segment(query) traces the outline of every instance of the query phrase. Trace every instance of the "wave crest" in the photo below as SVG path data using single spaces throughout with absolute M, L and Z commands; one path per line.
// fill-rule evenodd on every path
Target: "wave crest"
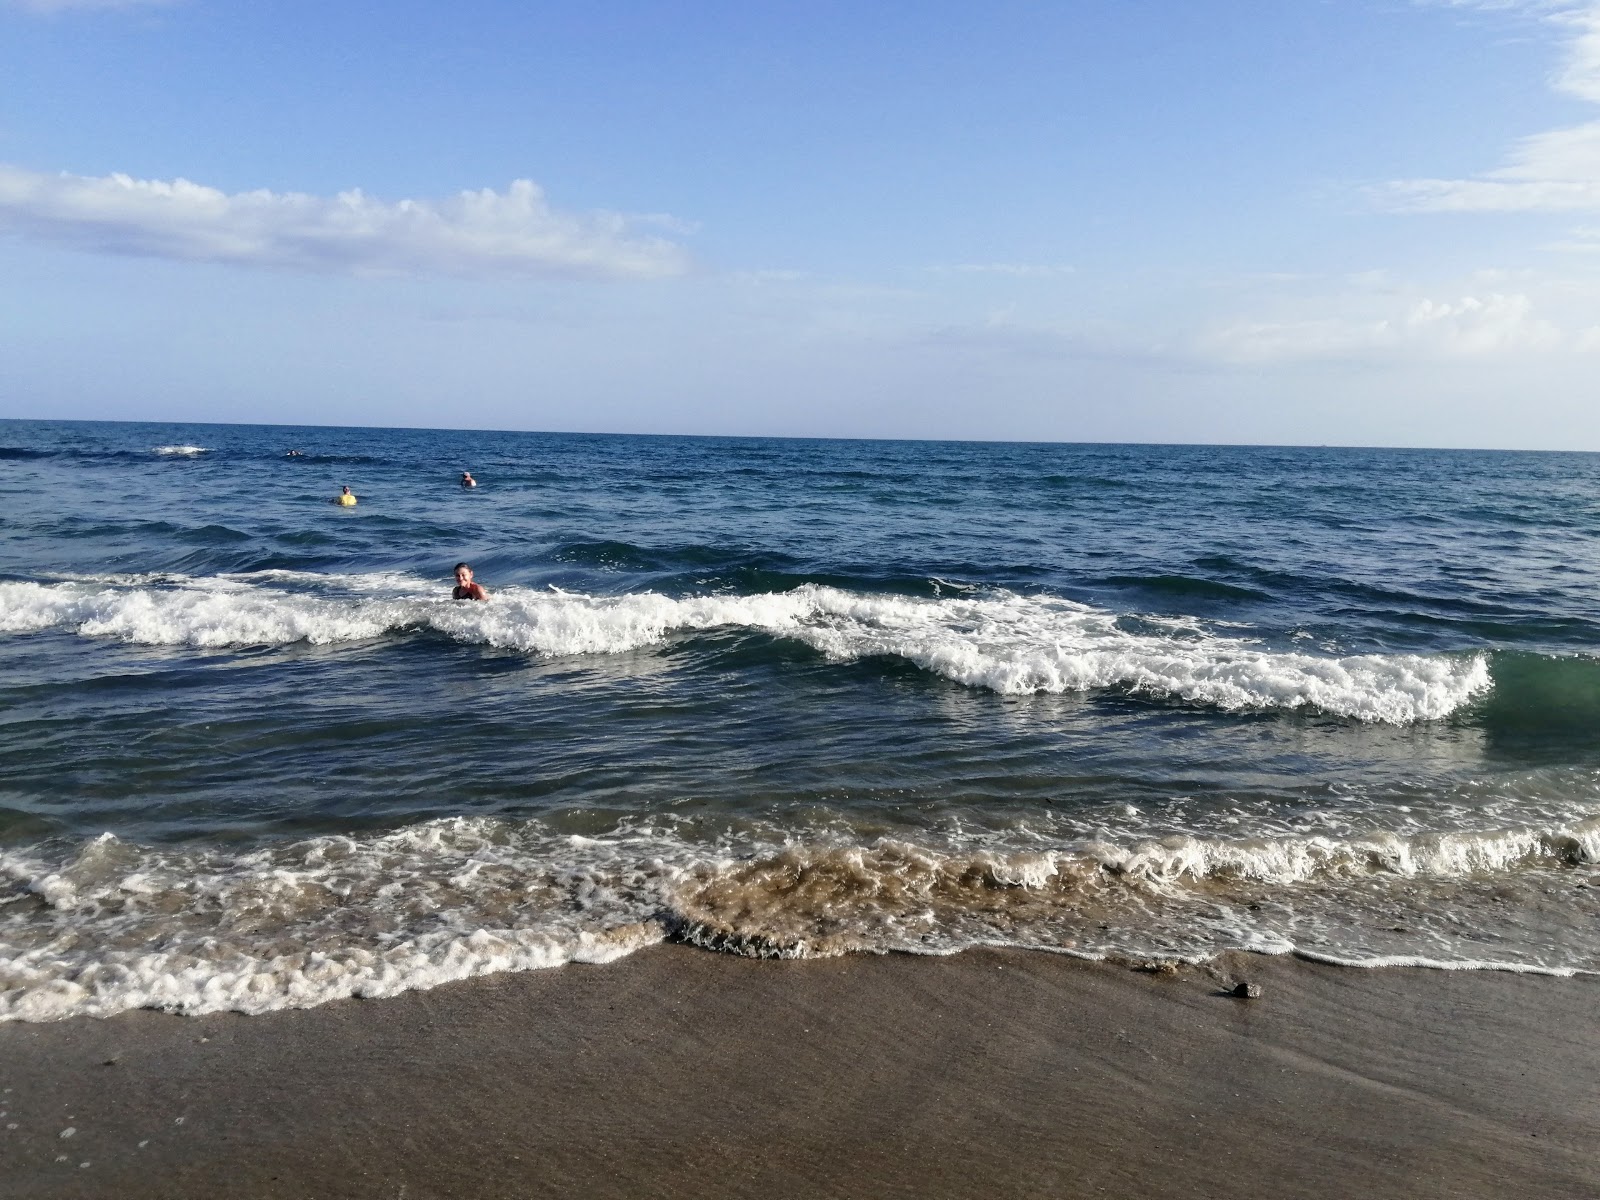
M 355 642 L 426 629 L 463 642 L 550 656 L 620 653 L 713 629 L 743 629 L 801 641 L 835 662 L 881 657 L 901 659 L 954 682 L 1007 695 L 1078 692 L 1109 688 L 1232 711 L 1307 708 L 1366 721 L 1397 724 L 1442 719 L 1492 687 L 1486 655 L 1374 655 L 1326 657 L 1270 650 L 1243 638 L 1218 635 L 1193 622 L 1145 619 L 1129 630 L 1126 618 L 1061 599 L 1006 594 L 929 599 L 863 594 L 810 584 L 786 592 L 675 598 L 651 592 L 604 596 L 508 587 L 486 604 L 460 604 L 441 597 L 442 587 L 396 575 L 333 578 L 273 571 L 262 575 L 169 581 L 163 587 L 116 582 L 0 583 L 0 633 L 24 633 L 57 628 L 134 643 L 212 648 Z

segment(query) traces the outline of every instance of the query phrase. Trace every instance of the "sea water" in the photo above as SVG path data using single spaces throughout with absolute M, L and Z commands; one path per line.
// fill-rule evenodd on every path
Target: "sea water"
M 1412 963 L 1568 973 L 1600 968 L 1600 458 L 1580 454 L 739 439 L 0 421 L 0 1017 L 35 1020 L 140 1008 L 258 1011 L 402 991 L 487 972 L 608 959 L 668 938 L 732 953 L 794 957 L 999 944 L 1134 961 L 1202 958 L 1233 947 L 1361 964 Z M 470 560 L 491 601 L 450 600 L 456 561 Z M 345 484 L 361 498 L 353 509 L 328 502 Z

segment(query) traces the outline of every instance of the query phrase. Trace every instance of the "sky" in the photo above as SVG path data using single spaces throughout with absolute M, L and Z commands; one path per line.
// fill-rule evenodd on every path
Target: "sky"
M 474 0 L 450 6 L 399 0 L 0 0 L 0 417 L 332 424 L 693 434 L 1600 449 L 1600 0 L 1073 0 L 546 3 Z

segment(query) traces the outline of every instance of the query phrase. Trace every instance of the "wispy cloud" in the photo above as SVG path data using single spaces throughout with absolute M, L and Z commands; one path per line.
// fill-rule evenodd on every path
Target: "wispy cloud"
M 46 173 L 0 165 L 0 232 L 108 253 L 348 274 L 425 274 L 525 278 L 645 278 L 678 275 L 688 268 L 687 254 L 676 242 L 638 233 L 637 226 L 663 220 L 602 213 L 569 214 L 551 209 L 538 185 L 518 179 L 504 191 L 466 191 L 441 200 L 381 201 L 357 189 L 328 197 L 261 190 L 231 194 L 182 179 L 170 181 L 138 180 L 122 174 L 98 177 Z
M 1378 360 L 1401 356 L 1435 358 L 1468 357 L 1562 349 L 1585 349 L 1586 333 L 1572 337 L 1534 311 L 1534 301 L 1526 294 L 1489 293 L 1442 301 L 1425 298 L 1411 302 L 1404 310 L 1368 319 L 1339 317 L 1273 322 L 1241 322 L 1219 328 L 1199 340 L 1202 355 L 1241 364 L 1312 360 Z
M 1564 240 L 1547 244 L 1544 249 L 1562 252 L 1580 254 L 1593 254 L 1600 253 L 1600 227 L 1580 227 L 1569 231 Z
M 1381 200 L 1392 209 L 1405 212 L 1546 212 L 1600 210 L 1600 120 L 1528 136 L 1515 144 L 1503 165 L 1470 178 L 1397 180 L 1380 189 Z M 1600 103 L 1600 3 L 1554 5 L 1530 0 L 1448 0 L 1451 7 L 1525 10 L 1561 27 L 1566 35 L 1565 59 L 1551 80 L 1554 89 L 1592 103 Z
M 1586 7 L 1586 0 L 1414 0 L 1421 6 L 1493 12 L 1517 12 L 1536 15 L 1556 14 Z
M 1074 268 L 1068 265 L 1006 262 L 970 263 L 931 267 L 929 271 L 942 274 L 988 275 L 1018 278 L 1042 278 L 1057 277 L 1074 273 Z
M 1397 181 L 1387 189 L 1393 207 L 1404 212 L 1481 212 L 1578 211 L 1600 209 L 1600 121 L 1580 126 L 1531 136 L 1519 142 L 1506 165 L 1473 179 L 1425 179 Z

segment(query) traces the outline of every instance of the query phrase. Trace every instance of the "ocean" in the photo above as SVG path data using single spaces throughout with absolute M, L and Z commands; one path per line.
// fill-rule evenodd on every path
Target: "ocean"
M 1336 962 L 1573 973 L 1600 969 L 1600 456 L 1572 453 L 684 438 L 377 429 L 0 421 L 0 1019 L 43 1020 L 137 1009 L 258 1012 L 404 991 L 491 972 L 610 960 L 664 939 L 742 955 L 798 957 L 1004 945 L 1156 966 L 1242 949 Z M 451 567 L 469 560 L 490 601 L 452 601 Z M 361 499 L 348 509 L 329 503 L 345 484 Z

